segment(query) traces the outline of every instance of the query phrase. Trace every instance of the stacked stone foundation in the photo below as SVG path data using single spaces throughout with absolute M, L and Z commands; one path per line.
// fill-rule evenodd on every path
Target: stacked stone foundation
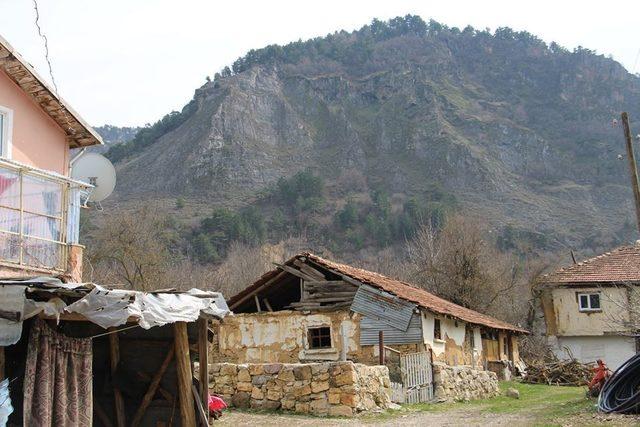
M 361 412 L 386 409 L 390 404 L 390 386 L 388 369 L 383 366 L 369 366 L 347 362 L 328 362 L 305 364 L 241 364 L 217 363 L 209 365 L 209 386 L 212 392 L 220 395 L 232 406 L 243 408 L 278 410 L 326 416 L 353 416 Z
M 437 362 L 433 364 L 434 378 L 434 397 L 436 401 L 441 402 L 466 401 L 478 399 L 494 397 L 500 394 L 498 378 L 495 372 L 474 369 L 466 366 L 450 366 Z

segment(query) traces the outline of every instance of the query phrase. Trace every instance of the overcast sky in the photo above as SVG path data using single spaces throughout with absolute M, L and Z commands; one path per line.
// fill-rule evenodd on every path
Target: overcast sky
M 60 93 L 91 124 L 140 125 L 155 121 L 173 109 L 180 109 L 209 75 L 230 64 L 249 49 L 320 36 L 341 29 L 352 30 L 370 22 L 374 18 L 385 19 L 410 13 L 461 28 L 469 24 L 477 28 L 508 26 L 518 30 L 527 30 L 548 42 L 555 41 L 569 48 L 580 45 L 614 57 L 632 72 L 640 71 L 638 56 L 640 52 L 640 1 L 634 0 L 616 2 L 543 0 L 495 1 L 372 0 L 362 1 L 334 0 L 311 1 L 243 0 L 219 1 L 173 0 L 39 0 L 42 30 L 48 37 L 53 69 Z M 32 0 L 0 0 L 0 33 L 44 76 L 48 75 L 42 41 L 37 34 Z

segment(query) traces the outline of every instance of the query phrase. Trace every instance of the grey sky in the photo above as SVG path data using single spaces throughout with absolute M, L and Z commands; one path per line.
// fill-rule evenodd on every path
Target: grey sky
M 92 124 L 139 125 L 154 121 L 173 109 L 180 109 L 205 79 L 250 49 L 323 35 L 341 29 L 354 30 L 376 18 L 385 19 L 410 13 L 462 28 L 468 24 L 478 28 L 508 26 L 518 30 L 527 30 L 548 42 L 555 41 L 569 48 L 580 45 L 614 57 L 632 72 L 640 72 L 640 24 L 640 0 L 615 2 L 543 0 L 489 1 L 367 0 L 280 1 L 112 0 L 39 0 L 42 28 L 48 37 L 54 72 L 61 94 Z M 47 76 L 42 43 L 36 32 L 32 0 L 0 0 L 0 33 L 43 75 Z

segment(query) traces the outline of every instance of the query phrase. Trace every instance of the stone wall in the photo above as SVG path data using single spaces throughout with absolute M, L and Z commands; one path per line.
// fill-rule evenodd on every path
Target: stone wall
M 390 387 L 388 369 L 383 366 L 368 366 L 351 362 L 324 362 L 308 364 L 244 364 L 214 363 L 209 366 L 209 384 L 211 391 L 220 395 L 233 406 L 244 408 L 280 410 L 319 415 L 342 416 L 353 416 L 359 412 L 388 408 L 390 404 Z
M 433 366 L 434 376 L 434 396 L 435 400 L 440 402 L 461 401 L 465 401 L 484 398 L 494 397 L 500 394 L 498 379 L 495 373 L 490 371 L 478 370 L 465 366 L 457 366 L 453 367 L 448 365 L 436 362 Z

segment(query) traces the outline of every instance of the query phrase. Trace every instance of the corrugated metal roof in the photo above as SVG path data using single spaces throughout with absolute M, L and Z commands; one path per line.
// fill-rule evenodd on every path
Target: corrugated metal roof
M 406 331 L 414 311 L 417 306 L 387 292 L 372 287 L 367 285 L 363 285 L 358 288 L 350 309 L 380 323 L 382 323 L 401 331 Z
M 360 345 L 376 345 L 379 341 L 379 331 L 383 331 L 384 344 L 404 344 L 419 343 L 423 342 L 422 323 L 419 313 L 412 313 L 407 329 L 405 331 L 397 329 L 381 321 L 369 318 L 365 316 L 360 320 Z

